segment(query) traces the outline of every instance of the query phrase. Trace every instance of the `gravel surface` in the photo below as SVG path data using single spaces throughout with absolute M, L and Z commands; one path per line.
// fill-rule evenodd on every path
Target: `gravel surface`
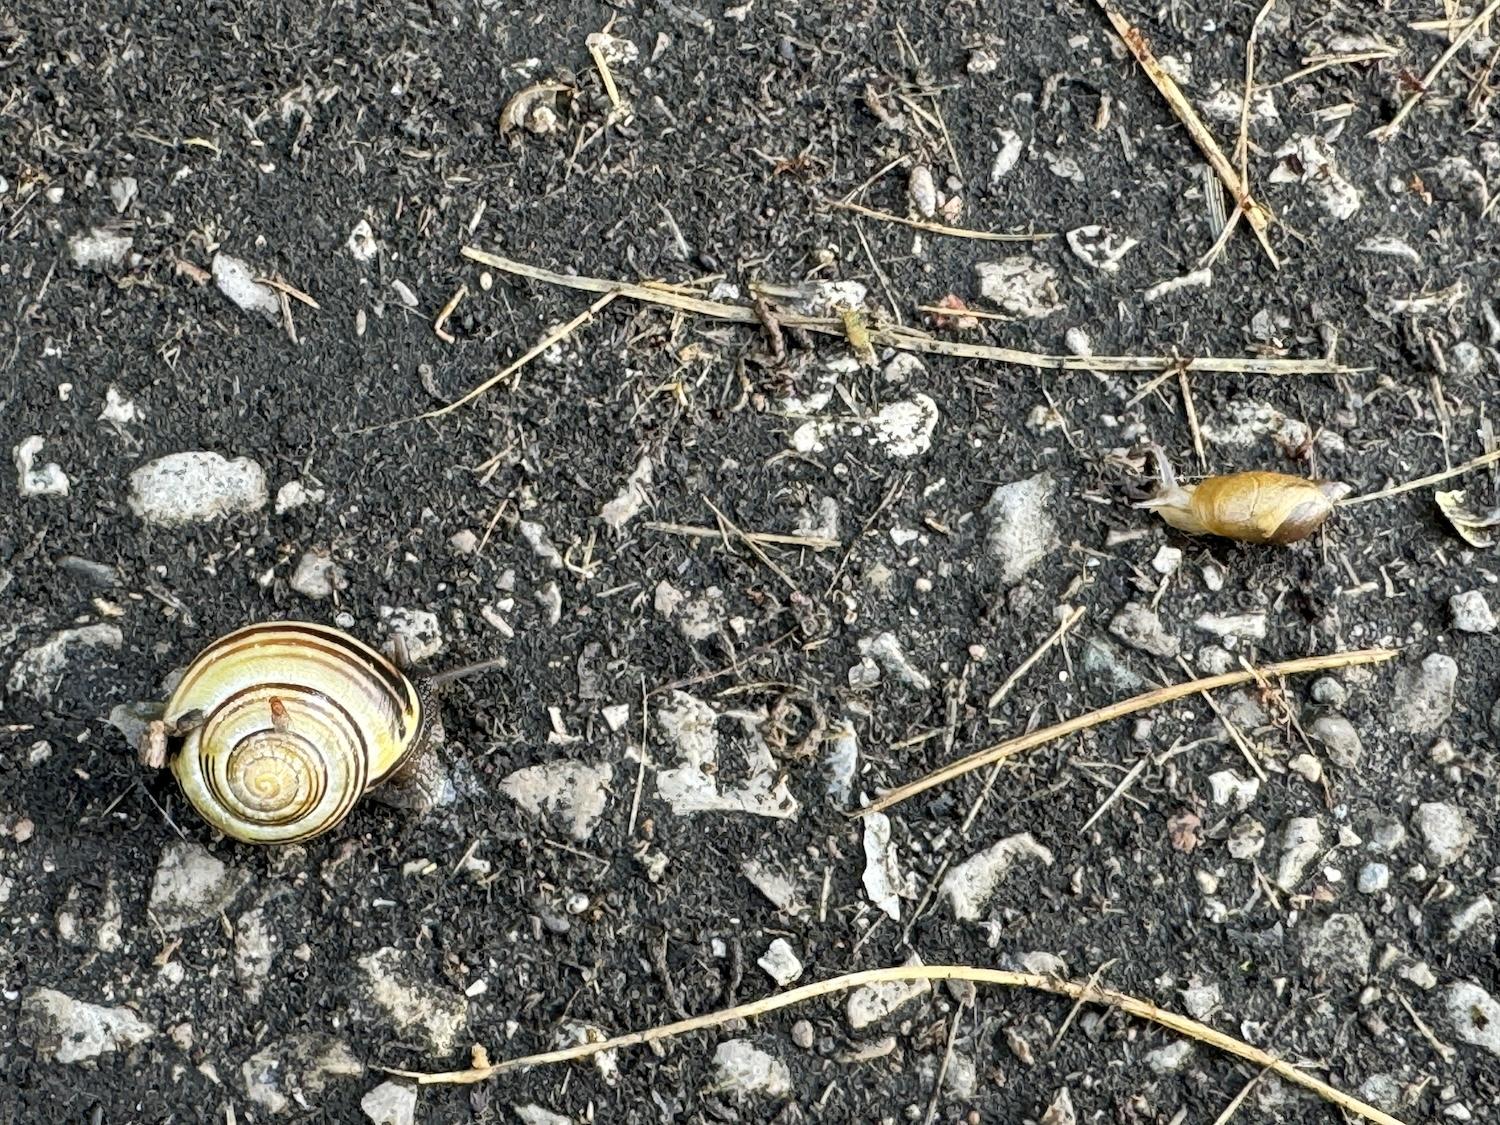
M 1100 979 L 1296 1061 L 1408 1122 L 1485 1120 L 1500 1099 L 1497 554 L 1460 538 L 1426 488 L 1335 511 L 1319 533 L 1290 547 L 1249 547 L 1177 533 L 1147 509 L 1156 443 L 1183 479 L 1255 468 L 1345 482 L 1358 494 L 1455 466 L 1492 448 L 1500 348 L 1496 24 L 1469 39 L 1386 144 L 1372 139 L 1450 41 L 1444 6 L 1278 2 L 1259 25 L 1247 162 L 1252 188 L 1275 212 L 1276 271 L 1243 222 L 1208 268 L 1225 200 L 1198 152 L 1095 5 L 660 2 L 209 7 L 82 2 L 0 12 L 0 442 L 16 468 L 0 497 L 0 1121 L 1214 1122 L 1256 1071 L 1119 1013 L 1040 995 L 888 983 L 686 1038 L 469 1086 L 412 1088 L 379 1069 L 444 1070 L 646 1027 L 863 967 L 962 962 Z M 445 770 L 426 814 L 367 800 L 331 835 L 269 851 L 213 837 L 166 775 L 143 770 L 128 739 L 194 653 L 231 628 L 280 617 L 332 623 L 374 645 L 398 639 L 425 670 L 504 658 L 442 692 Z M 498 386 L 445 416 L 413 422 L 501 370 L 597 299 L 461 259 L 466 243 L 564 273 L 697 284 L 716 300 L 748 302 L 755 282 L 781 312 L 852 308 L 956 338 L 1054 354 L 1160 356 L 1166 376 L 1038 369 L 890 350 L 700 318 L 617 299 Z M 1382 643 L 1402 648 L 1394 662 L 1189 698 L 1031 751 L 859 822 L 850 809 L 965 752 L 1189 675 Z M 1232 155 L 1255 4 L 1213 8 L 1127 8 Z M 1176 374 L 1169 356 L 1323 356 L 1333 350 L 1347 375 Z M 1338 1111 L 1270 1078 L 1237 1111 L 1242 1119 L 1332 1123 Z M 828 206 L 859 189 L 864 206 L 955 227 L 1057 235 L 1014 244 L 934 234 Z M 1500 501 L 1488 469 L 1444 485 L 1481 516 Z

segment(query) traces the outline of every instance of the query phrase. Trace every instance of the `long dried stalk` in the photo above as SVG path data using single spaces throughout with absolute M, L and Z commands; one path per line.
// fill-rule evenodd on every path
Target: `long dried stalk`
M 424 1084 L 472 1084 L 522 1068 L 573 1061 L 605 1052 L 659 1041 L 758 1016 L 811 1000 L 871 984 L 920 980 L 960 980 L 1011 988 L 1022 988 L 1070 997 L 1077 1001 L 1104 1004 L 1216 1048 L 1278 1075 L 1285 1081 L 1308 1089 L 1332 1104 L 1379 1125 L 1403 1125 L 1398 1119 L 1328 1084 L 1272 1054 L 1197 1021 L 1120 992 L 1090 984 L 1028 973 L 957 965 L 910 965 L 859 971 L 787 990 L 741 1005 L 606 1039 L 457 1071 L 429 1074 L 386 1068 L 388 1072 Z
M 857 817 L 885 810 L 910 798 L 982 767 L 1095 726 L 1195 694 L 1248 682 L 1262 676 L 1282 676 L 1385 661 L 1397 656 L 1398 649 L 1375 648 L 1342 653 L 1325 654 L 1266 665 L 1258 670 L 1241 670 L 1159 688 L 1051 726 L 999 743 L 947 764 L 916 780 L 891 791 L 870 804 L 850 814 Z
M 877 325 L 868 329 L 871 343 L 921 353 L 987 360 L 1049 371 L 1112 371 L 1158 373 L 1162 370 L 1277 375 L 1355 374 L 1358 370 L 1326 359 L 1297 359 L 1246 357 L 1079 356 L 1046 354 L 991 345 L 974 344 L 934 337 L 909 329 Z M 516 276 L 589 292 L 610 293 L 633 300 L 743 324 L 761 324 L 756 312 L 750 306 L 705 299 L 662 284 L 644 284 L 565 274 L 523 263 L 467 245 L 460 250 L 463 257 Z M 847 335 L 843 321 L 834 317 L 817 317 L 778 310 L 777 319 L 781 325 L 839 337 Z

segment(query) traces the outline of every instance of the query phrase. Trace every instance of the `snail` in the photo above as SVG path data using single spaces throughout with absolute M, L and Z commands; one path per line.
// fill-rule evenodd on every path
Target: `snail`
M 143 763 L 160 767 L 172 752 L 171 768 L 185 796 L 205 821 L 226 835 L 248 843 L 280 844 L 304 841 L 337 827 L 363 795 L 382 783 L 417 777 L 432 760 L 431 746 L 441 728 L 436 705 L 436 691 L 442 684 L 501 663 L 493 660 L 415 679 L 373 648 L 336 629 L 308 622 L 286 621 L 247 626 L 215 640 L 191 661 L 157 721 L 149 723 L 140 749 Z M 397 643 L 397 657 L 404 666 L 404 647 Z
M 1349 485 L 1337 482 L 1321 482 L 1275 472 L 1251 471 L 1209 477 L 1192 484 L 1179 484 L 1162 448 L 1151 446 L 1160 481 L 1154 496 L 1134 506 L 1154 510 L 1170 526 L 1194 535 L 1210 534 L 1244 542 L 1288 544 L 1308 537 L 1325 522 L 1338 500 L 1349 493 Z

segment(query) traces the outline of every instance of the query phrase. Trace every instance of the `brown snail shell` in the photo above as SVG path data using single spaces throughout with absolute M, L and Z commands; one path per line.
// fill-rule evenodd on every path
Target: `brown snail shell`
M 1161 482 L 1156 495 L 1136 506 L 1153 510 L 1169 525 L 1193 535 L 1209 534 L 1249 543 L 1289 544 L 1308 537 L 1326 521 L 1338 500 L 1349 492 L 1348 486 L 1337 482 L 1321 482 L 1270 471 L 1250 471 L 1210 477 L 1191 484 L 1179 485 L 1163 452 L 1154 448 Z

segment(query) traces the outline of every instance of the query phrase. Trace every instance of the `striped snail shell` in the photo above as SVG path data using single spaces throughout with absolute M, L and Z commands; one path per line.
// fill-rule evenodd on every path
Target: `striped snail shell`
M 319 624 L 286 621 L 248 626 L 214 641 L 193 660 L 170 698 L 162 721 L 181 738 L 171 767 L 185 795 L 205 820 L 228 836 L 250 843 L 270 844 L 302 841 L 331 830 L 345 819 L 360 796 L 387 779 L 423 747 L 432 713 L 430 679 L 413 681 L 378 652 L 346 634 Z
M 1153 446 L 1160 483 L 1154 496 L 1135 506 L 1154 510 L 1168 525 L 1194 535 L 1210 534 L 1248 543 L 1288 544 L 1308 537 L 1326 521 L 1338 500 L 1349 492 L 1347 484 L 1315 481 L 1270 471 L 1250 471 L 1210 477 L 1187 485 L 1179 484 L 1163 451 Z

